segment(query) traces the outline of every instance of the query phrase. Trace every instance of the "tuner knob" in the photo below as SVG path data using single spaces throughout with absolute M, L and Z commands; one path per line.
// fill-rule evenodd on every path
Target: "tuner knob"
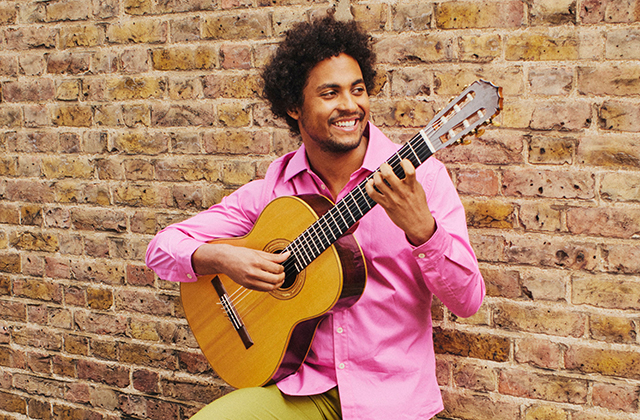
M 501 125 L 502 124 L 496 121 L 491 120 L 490 122 L 491 124 L 492 125 L 496 127 L 500 127 Z
M 485 133 L 485 129 L 483 128 L 479 128 L 475 130 L 475 133 L 476 137 L 480 137 Z

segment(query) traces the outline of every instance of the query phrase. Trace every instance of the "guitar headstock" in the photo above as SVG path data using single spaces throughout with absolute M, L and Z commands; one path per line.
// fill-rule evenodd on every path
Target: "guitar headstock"
M 478 133 L 480 127 L 490 122 L 492 118 L 499 114 L 502 107 L 502 88 L 482 79 L 475 82 L 468 87 L 433 118 L 425 130 L 435 150 L 443 148 L 458 142 L 462 142 L 464 138 L 474 132 Z

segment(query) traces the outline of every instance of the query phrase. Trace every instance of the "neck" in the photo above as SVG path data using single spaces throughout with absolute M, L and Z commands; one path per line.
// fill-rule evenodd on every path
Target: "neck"
M 361 143 L 357 148 L 347 152 L 337 153 L 328 152 L 312 145 L 305 145 L 308 160 L 312 170 L 320 177 L 330 191 L 334 201 L 348 182 L 352 173 L 359 169 L 362 165 L 368 144 L 368 137 L 363 137 Z

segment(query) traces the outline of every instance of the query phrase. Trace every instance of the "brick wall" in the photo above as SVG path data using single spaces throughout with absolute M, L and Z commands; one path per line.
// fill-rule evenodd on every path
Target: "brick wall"
M 351 14 L 375 36 L 381 76 L 379 92 L 372 101 L 373 121 L 398 142 L 408 139 L 466 84 L 481 77 L 503 86 L 505 97 L 500 129 L 491 128 L 473 143 L 437 153 L 447 165 L 467 209 L 471 237 L 487 283 L 488 296 L 477 316 L 459 320 L 436 302 L 433 307 L 439 378 L 447 407 L 441 418 L 513 420 L 556 419 L 562 420 L 639 419 L 640 369 L 640 204 L 640 0 L 425 1 L 399 0 L 328 3 L 321 0 L 66 0 L 54 1 L 0 0 L 0 419 L 184 419 L 229 389 L 212 374 L 182 316 L 177 285 L 157 279 L 142 263 L 147 243 L 158 229 L 204 209 L 240 185 L 263 175 L 270 160 L 297 146 L 281 121 L 274 121 L 260 98 L 258 71 L 272 51 L 279 35 L 294 22 L 320 15 L 334 5 L 342 16 Z

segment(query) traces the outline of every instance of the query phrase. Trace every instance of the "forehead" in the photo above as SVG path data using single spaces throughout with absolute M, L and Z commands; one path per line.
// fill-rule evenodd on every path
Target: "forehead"
M 348 55 L 341 53 L 340 55 L 331 57 L 320 62 L 311 69 L 307 82 L 307 87 L 314 89 L 327 84 L 334 85 L 351 85 L 355 82 L 362 81 L 362 73 L 359 64 L 355 59 Z

